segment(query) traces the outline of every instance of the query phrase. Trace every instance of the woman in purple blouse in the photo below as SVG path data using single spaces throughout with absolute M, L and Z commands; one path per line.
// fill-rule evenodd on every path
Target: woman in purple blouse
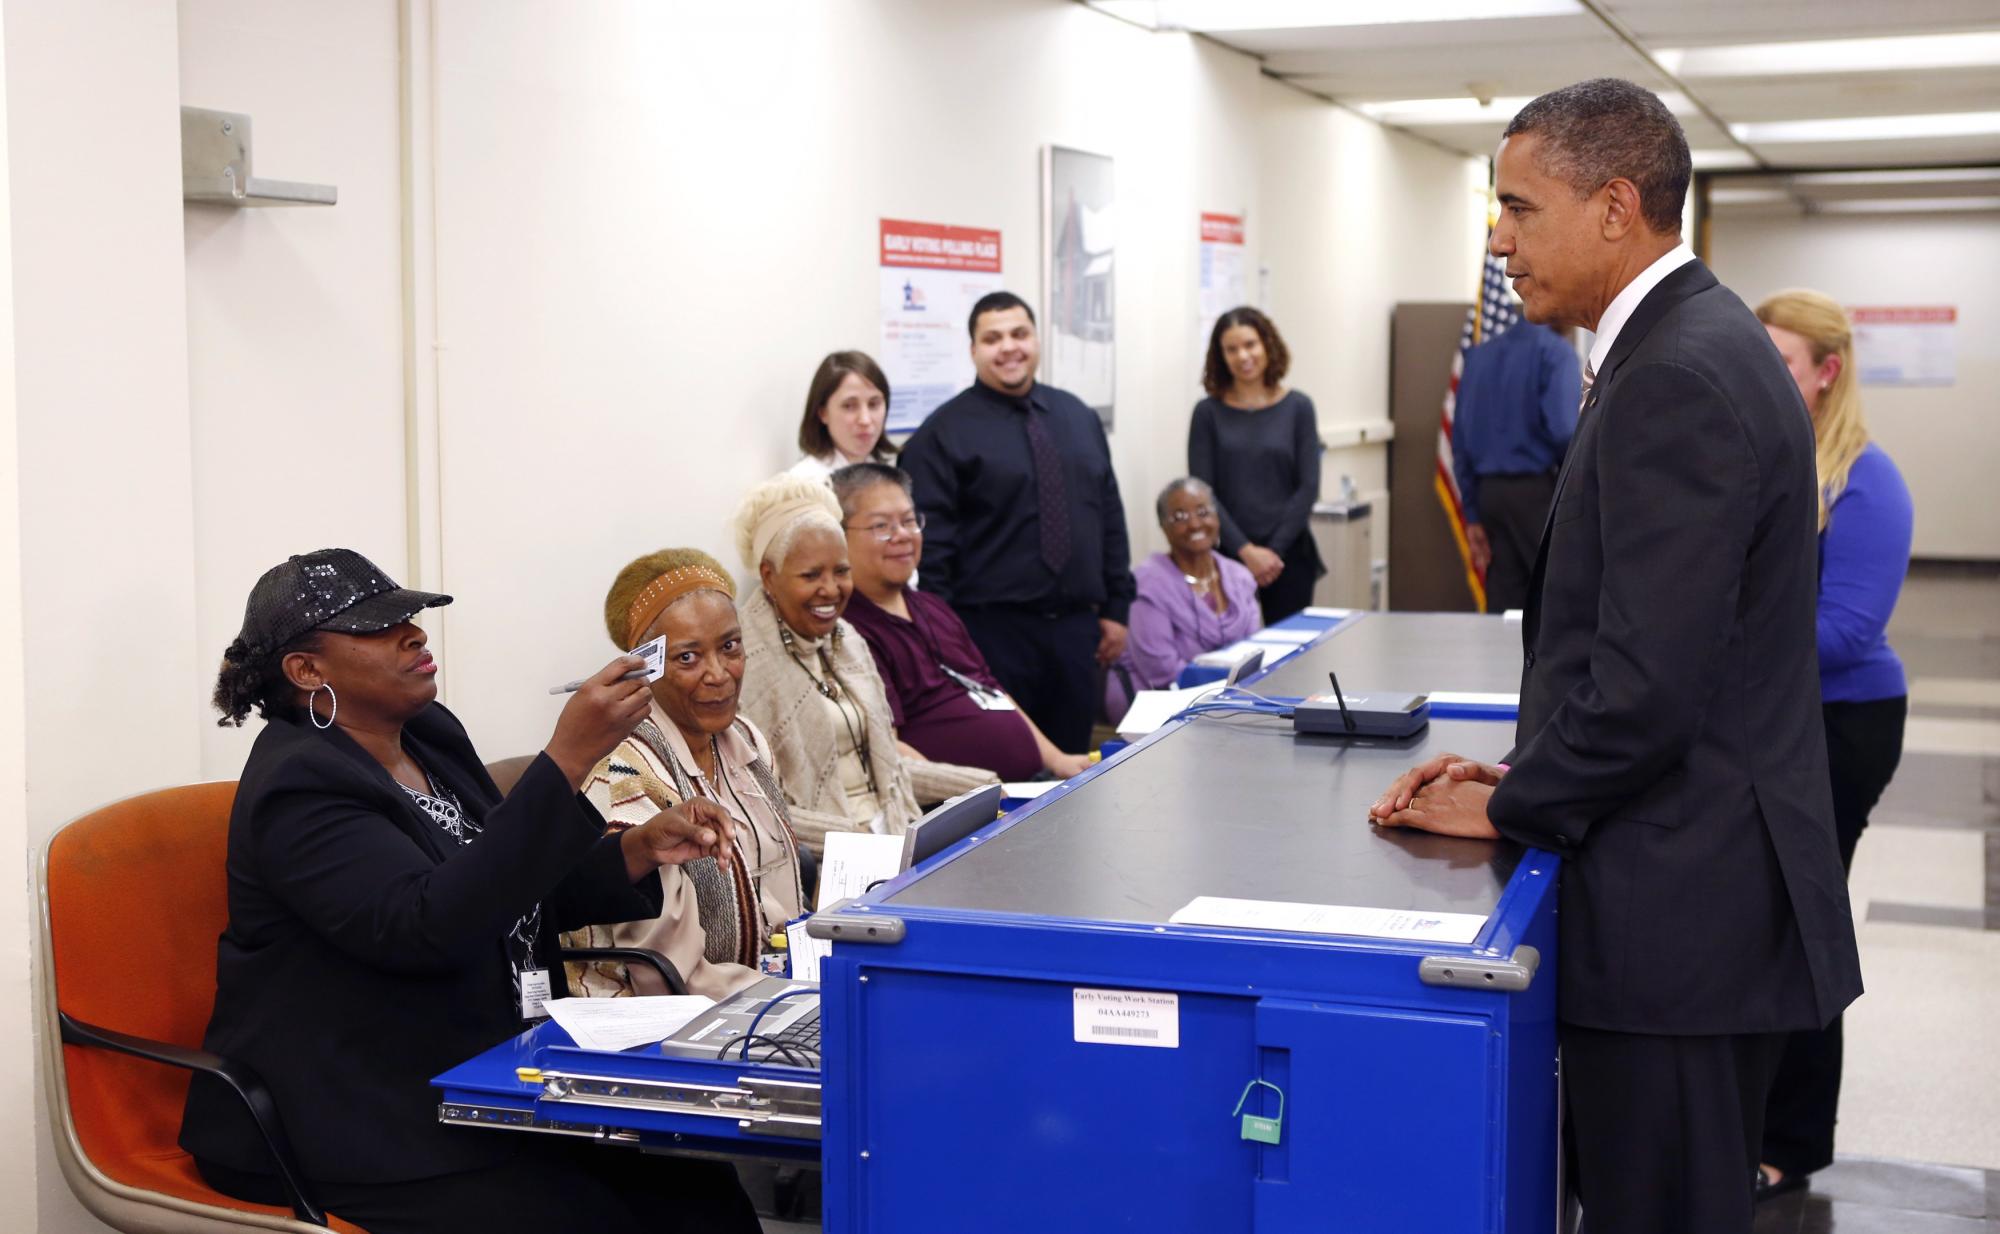
M 1126 650 L 1107 678 L 1107 712 L 1114 720 L 1123 715 L 1135 690 L 1169 688 L 1192 657 L 1244 639 L 1263 626 L 1255 578 L 1244 565 L 1217 552 L 1221 525 L 1212 489 L 1201 479 L 1185 477 L 1170 482 L 1157 498 L 1156 511 L 1170 551 L 1155 554 L 1134 569 L 1138 592 L 1132 608 Z

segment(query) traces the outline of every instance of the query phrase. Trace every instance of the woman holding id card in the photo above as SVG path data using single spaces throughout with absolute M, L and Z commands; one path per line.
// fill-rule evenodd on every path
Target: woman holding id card
M 231 815 L 227 859 L 229 922 L 217 945 L 217 994 L 204 1046 L 257 1073 L 272 1094 L 309 1194 L 330 1212 L 369 1230 L 756 1230 L 754 1212 L 728 1169 L 665 1158 L 638 1168 L 615 1155 L 470 1133 L 440 1125 L 431 1077 L 517 1034 L 563 991 L 555 935 L 577 924 L 657 915 L 662 904 L 658 869 L 729 852 L 730 819 L 710 802 L 692 802 L 613 835 L 577 790 L 589 770 L 646 716 L 650 696 L 633 657 L 618 657 L 574 692 L 545 748 L 503 799 L 456 717 L 436 702 L 438 666 L 414 617 L 452 598 L 401 588 L 357 552 L 329 549 L 294 557 L 266 572 L 251 592 L 241 633 L 226 651 L 214 698 L 225 724 L 240 724 L 254 708 L 267 721 L 244 768 Z M 251 1202 L 284 1203 L 263 1137 L 223 1082 L 197 1074 L 189 1092 L 180 1140 L 212 1187 Z

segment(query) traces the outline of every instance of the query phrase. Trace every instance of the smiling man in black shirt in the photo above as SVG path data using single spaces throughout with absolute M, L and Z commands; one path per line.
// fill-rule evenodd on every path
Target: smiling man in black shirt
M 1124 513 L 1103 427 L 1094 413 L 1072 394 L 1034 381 L 1040 347 L 1032 312 L 1018 296 L 1005 291 L 988 294 L 974 306 L 969 323 L 976 382 L 937 409 L 905 445 L 899 459 L 913 480 L 913 498 L 926 523 L 920 587 L 952 604 L 1007 691 L 1060 749 L 1085 749 L 1098 704 L 1096 669 L 1115 661 L 1124 648 L 1128 610 L 1135 592 Z

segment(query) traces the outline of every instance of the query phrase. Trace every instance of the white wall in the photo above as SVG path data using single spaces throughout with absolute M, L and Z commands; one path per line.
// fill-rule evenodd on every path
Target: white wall
M 193 471 L 197 666 L 209 676 L 241 624 L 247 590 L 262 571 L 291 554 L 336 544 L 358 549 L 399 580 L 407 576 L 408 521 L 404 489 L 402 226 L 397 6 L 393 0 L 183 0 L 178 6 L 179 102 L 247 114 L 254 120 L 254 170 L 264 177 L 335 184 L 340 200 L 333 209 L 184 206 L 187 383 Z M 255 719 L 239 731 L 201 723 L 203 776 L 234 777 L 258 728 Z
M 1199 391 L 1195 287 L 1199 212 L 1245 209 L 1251 258 L 1274 268 L 1274 310 L 1302 356 L 1296 375 L 1330 419 L 1386 416 L 1387 327 L 1396 299 L 1463 296 L 1476 273 L 1470 161 L 1447 156 L 1260 78 L 1254 62 L 1187 36 L 1151 34 L 1058 0 L 956 6 L 894 0 L 863 6 L 736 4 L 689 15 L 653 4 L 603 4 L 588 23 L 549 7 L 437 0 L 437 226 L 444 587 L 456 595 L 447 694 L 496 756 L 536 748 L 554 712 L 540 685 L 592 669 L 610 654 L 598 617 L 604 585 L 627 558 L 670 543 L 726 548 L 726 522 L 746 487 L 789 461 L 805 383 L 825 350 L 875 346 L 875 220 L 887 216 L 1000 228 L 1008 284 L 1039 300 L 1039 147 L 1051 142 L 1113 155 L 1119 187 L 1118 414 L 1112 450 L 1139 547 L 1157 546 L 1149 498 L 1185 465 L 1186 416 Z M 755 46 L 756 83 L 747 85 L 733 49 Z
M 1485 231 L 1487 175 L 1483 161 L 1459 157 L 1398 134 L 1279 82 L 1260 82 L 1259 173 L 1266 203 L 1264 260 L 1271 268 L 1269 309 L 1285 334 L 1294 360 L 1290 383 L 1312 395 L 1323 427 L 1385 421 L 1389 415 L 1389 340 L 1393 307 L 1399 301 L 1471 301 L 1479 282 Z M 1362 496 L 1371 499 L 1371 560 L 1387 561 L 1390 529 L 1386 448 L 1372 445 L 1329 449 L 1323 468 L 1323 496 L 1334 498 L 1340 475 L 1350 475 Z M 1433 442 L 1403 442 L 1402 449 L 1433 450 Z
M 1957 383 L 1949 388 L 1862 386 L 1863 405 L 1871 433 L 1901 469 L 1915 499 L 1915 555 L 1942 558 L 2000 558 L 2000 501 L 1994 497 L 1994 475 L 2000 468 L 2000 351 L 1992 343 L 2000 333 L 2000 215 L 1825 216 L 1781 219 L 1715 217 L 1712 226 L 1710 263 L 1720 278 L 1752 305 L 1777 290 L 1803 286 L 1823 291 L 1849 306 L 1948 305 L 1957 306 Z
M 19 466 L 21 641 L 25 654 L 27 809 L 21 843 L 33 854 L 56 826 L 86 809 L 145 788 L 197 778 L 202 683 L 195 650 L 192 504 L 181 220 L 175 12 L 172 4 L 113 0 L 9 0 L 4 10 L 12 255 L 14 390 Z M 66 1194 L 43 1133 L 37 1165 L 38 1229 L 97 1229 Z
M 16 1060 L 0 1082 L 0 1107 L 13 1115 L 0 1124 L 0 1229 L 33 1230 L 37 1208 L 36 1167 L 41 1104 L 36 1065 L 19 1062 L 36 1059 L 30 923 L 34 916 L 27 832 L 26 698 L 24 688 L 20 478 L 14 356 L 11 200 L 8 186 L 4 38 L 0 38 L 0 921 L 10 925 L 0 931 L 0 1056 Z

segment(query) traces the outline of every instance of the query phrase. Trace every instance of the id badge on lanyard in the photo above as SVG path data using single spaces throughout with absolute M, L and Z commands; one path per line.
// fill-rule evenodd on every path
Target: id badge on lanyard
M 520 1015 L 524 1021 L 532 1022 L 548 1017 L 546 1005 L 551 996 L 551 982 L 549 970 L 542 968 L 523 969 L 515 965 L 513 971 L 515 988 Z
M 1012 699 L 1003 693 L 989 688 L 940 662 L 939 668 L 964 689 L 979 708 L 990 711 L 1014 711 L 1018 709 Z

